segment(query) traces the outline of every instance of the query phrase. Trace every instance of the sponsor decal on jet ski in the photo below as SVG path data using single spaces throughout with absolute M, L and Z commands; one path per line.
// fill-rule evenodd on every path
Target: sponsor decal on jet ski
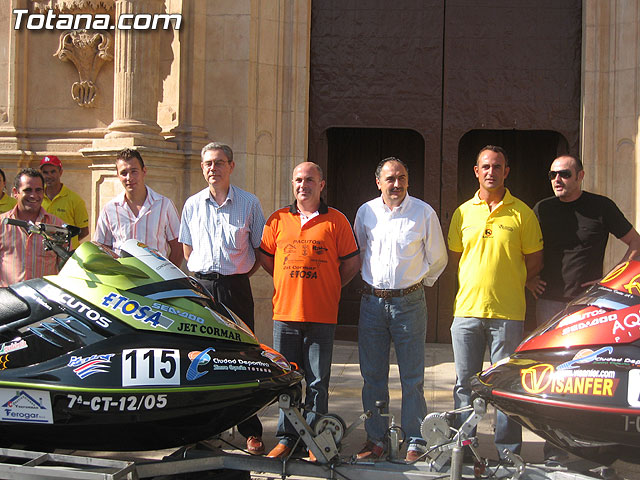
M 53 423 L 53 419 L 50 396 L 49 392 L 38 390 L 32 390 L 0 389 L 0 420 L 10 422 L 39 423 L 45 423 L 49 424 Z
M 585 328 L 593 327 L 602 324 L 617 321 L 618 319 L 618 313 L 613 313 L 607 314 L 607 312 L 601 309 L 594 310 L 591 310 L 577 314 L 562 321 L 558 326 L 558 328 L 563 327 L 562 335 L 567 335 L 576 332 Z
M 8 354 L 9 353 L 29 347 L 27 343 L 24 339 L 19 338 L 3 343 L 0 347 L 0 355 Z
M 61 304 L 78 313 L 99 326 L 107 329 L 111 324 L 111 320 L 101 315 L 98 311 L 94 310 L 89 306 L 73 296 L 52 285 L 48 284 L 44 286 L 39 292 L 51 300 Z
M 116 354 L 97 354 L 86 357 L 76 356 L 72 356 L 68 364 L 69 367 L 72 367 L 75 374 L 82 379 L 97 373 L 106 373 L 110 371 L 111 360 Z
M 588 349 L 584 349 L 579 351 L 574 357 L 574 359 L 559 365 L 558 364 L 557 370 L 571 369 L 578 368 L 578 364 L 584 364 L 591 363 L 597 359 L 602 354 L 606 353 L 611 354 L 613 351 L 613 347 L 607 346 L 608 347 L 603 347 L 595 351 Z
M 189 353 L 189 358 L 191 362 L 186 374 L 186 380 L 193 381 L 205 375 L 211 371 L 259 372 L 269 373 L 270 369 L 269 364 L 265 362 L 238 358 L 226 358 L 214 357 L 208 354 L 215 351 L 212 346 L 202 351 L 194 351 Z
M 178 332 L 195 333 L 199 332 L 200 334 L 233 340 L 237 341 L 241 341 L 241 337 L 239 333 L 230 331 L 230 330 L 223 328 L 213 327 L 209 325 L 197 325 L 189 323 L 179 323 L 177 330 Z
M 631 262 L 627 261 L 614 269 L 601 280 L 601 284 L 612 289 L 617 290 L 625 291 L 636 296 L 640 295 L 640 276 L 635 268 L 628 269 Z
M 205 320 L 201 317 L 195 315 L 189 312 L 181 310 L 172 306 L 158 302 L 154 302 L 151 307 L 152 308 L 173 314 L 191 320 L 200 324 L 204 324 Z
M 149 324 L 155 328 L 159 326 L 167 330 L 175 321 L 163 315 L 160 311 L 155 310 L 148 306 L 142 305 L 136 301 L 117 293 L 111 292 L 103 298 L 102 305 L 116 311 L 140 321 Z
M 529 393 L 538 395 L 546 393 L 559 394 L 587 395 L 613 397 L 617 388 L 619 381 L 616 377 L 616 372 L 608 370 L 566 370 L 556 371 L 552 364 L 539 364 L 534 366 L 526 368 L 520 370 L 522 388 Z

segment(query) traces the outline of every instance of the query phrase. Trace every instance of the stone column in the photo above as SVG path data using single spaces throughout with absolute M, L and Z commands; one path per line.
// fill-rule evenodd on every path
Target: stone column
M 94 142 L 94 147 L 116 147 L 139 146 L 176 149 L 174 145 L 168 145 L 161 133 L 161 129 L 157 122 L 157 110 L 161 82 L 159 76 L 160 35 L 158 31 L 134 30 L 118 30 L 115 35 L 114 88 L 113 120 L 104 139 Z M 123 14 L 150 14 L 161 13 L 164 5 L 163 0 L 116 0 L 116 20 Z
M 127 147 L 139 150 L 144 160 L 147 171 L 146 184 L 158 192 L 171 198 L 180 210 L 185 197 L 184 156 L 175 143 L 166 140 L 158 123 L 158 107 L 161 96 L 161 65 L 160 58 L 165 47 L 162 42 L 163 30 L 115 29 L 113 119 L 104 138 L 93 141 L 91 148 L 81 149 L 83 155 L 91 159 L 92 188 L 91 217 L 91 226 L 95 226 L 101 207 L 123 189 L 116 178 L 115 158 L 118 151 Z M 162 0 L 116 0 L 115 22 L 124 14 L 136 15 L 165 13 L 166 2 Z
M 207 36 L 207 10 L 208 2 L 183 1 L 180 10 L 185 27 L 176 32 L 177 40 L 173 42 L 173 63 L 179 67 L 165 79 L 164 92 L 159 114 L 159 121 L 165 135 L 187 155 L 194 155 L 197 169 L 199 172 L 200 150 L 209 140 L 208 131 L 205 127 L 205 100 L 207 84 L 205 72 L 205 60 Z
M 630 222 L 637 227 L 640 220 L 640 177 L 639 173 L 640 153 L 640 143 L 638 137 L 640 130 L 640 99 L 639 93 L 640 63 L 640 46 L 637 40 L 640 33 L 640 11 L 637 3 L 620 0 L 607 1 L 585 0 L 583 4 L 582 128 L 581 141 L 581 154 L 585 169 L 584 189 L 608 196 L 615 201 Z M 611 237 L 605 259 L 605 271 L 615 265 L 626 251 L 627 246 Z
M 17 164 L 21 164 L 24 157 L 23 151 L 29 148 L 28 139 L 24 137 L 24 132 L 27 122 L 27 102 L 28 42 L 29 31 L 13 29 L 14 16 L 10 13 L 15 9 L 27 9 L 29 6 L 26 0 L 12 0 L 4 7 L 7 13 L 5 18 L 1 21 L 3 29 L 6 33 L 6 42 L 2 47 L 7 51 L 6 62 L 0 66 L 0 72 L 6 80 L 6 86 L 2 90 L 4 105 L 0 107 L 0 150 L 4 152 L 11 151 L 11 157 L 8 164 L 16 162 L 17 157 L 21 157 Z M 3 165 L 5 172 L 8 165 Z

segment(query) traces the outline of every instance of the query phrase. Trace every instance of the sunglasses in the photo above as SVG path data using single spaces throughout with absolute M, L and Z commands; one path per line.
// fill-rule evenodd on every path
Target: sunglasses
M 553 171 L 548 171 L 548 178 L 553 181 L 556 177 L 558 174 L 561 178 L 566 179 L 571 178 L 572 174 L 571 170 L 567 169 L 563 170 Z

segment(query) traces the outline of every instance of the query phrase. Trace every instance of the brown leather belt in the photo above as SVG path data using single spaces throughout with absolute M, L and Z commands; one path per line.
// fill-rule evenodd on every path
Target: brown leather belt
M 418 283 L 404 289 L 377 289 L 367 284 L 365 286 L 359 293 L 371 295 L 381 298 L 386 299 L 394 297 L 401 297 L 407 295 L 416 291 L 423 287 L 423 283 Z

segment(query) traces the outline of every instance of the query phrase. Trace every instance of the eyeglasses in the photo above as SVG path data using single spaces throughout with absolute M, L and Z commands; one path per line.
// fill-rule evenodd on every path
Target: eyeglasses
M 558 174 L 561 178 L 566 179 L 571 178 L 572 174 L 571 170 L 567 169 L 563 169 L 565 170 L 551 171 L 548 172 L 548 176 L 549 180 L 553 181 L 556 177 Z
M 223 168 L 227 163 L 231 163 L 224 160 L 217 160 L 219 161 L 211 162 L 212 161 L 201 162 L 202 167 L 206 170 L 211 168 L 213 166 L 217 169 Z

